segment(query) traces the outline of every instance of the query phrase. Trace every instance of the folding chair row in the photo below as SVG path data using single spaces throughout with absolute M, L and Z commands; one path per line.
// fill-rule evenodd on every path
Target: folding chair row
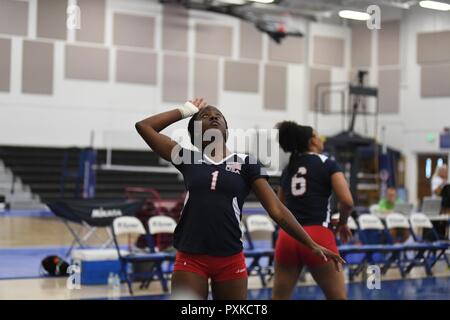
M 406 252 L 402 253 L 403 264 L 405 264 L 405 273 L 408 274 L 414 266 L 422 266 L 425 268 L 427 275 L 432 275 L 432 268 L 441 259 L 445 261 L 450 268 L 449 260 L 446 255 L 446 251 L 449 246 L 449 242 L 440 240 L 437 232 L 427 215 L 420 213 L 415 213 L 410 216 L 409 220 L 403 214 L 394 213 L 387 216 L 385 222 L 388 230 L 402 230 L 410 233 L 413 241 L 409 242 L 404 242 L 403 245 Z M 407 252 L 411 253 L 411 257 L 408 256 Z
M 267 284 L 266 277 L 271 277 L 273 273 L 274 244 L 275 242 L 277 229 L 272 221 L 268 216 L 259 214 L 254 214 L 246 217 L 245 224 L 241 224 L 241 228 L 247 241 L 247 247 L 244 248 L 244 255 L 251 260 L 247 267 L 249 275 L 253 275 L 255 272 L 260 278 L 262 286 L 266 287 Z M 256 246 L 255 241 L 252 236 L 255 232 L 260 232 L 269 233 L 270 237 L 270 241 L 266 241 L 264 246 Z M 263 259 L 267 259 L 267 266 L 262 266 Z
M 159 279 L 164 291 L 168 292 L 167 280 L 162 269 L 162 264 L 167 261 L 173 262 L 175 258 L 175 253 L 158 252 L 155 243 L 154 236 L 164 234 L 173 234 L 176 226 L 175 220 L 166 216 L 154 216 L 149 219 L 148 224 L 148 234 L 140 220 L 134 217 L 122 217 L 114 219 L 113 228 L 113 233 L 114 241 L 118 254 L 121 265 L 121 273 L 126 279 L 130 293 L 132 294 L 132 281 L 136 278 L 145 278 L 140 288 L 147 286 L 155 276 Z M 263 248 L 255 246 L 255 242 L 252 238 L 251 234 L 258 231 L 268 232 L 274 234 L 276 229 L 273 223 L 267 216 L 259 215 L 252 215 L 247 217 L 245 224 L 241 224 L 242 231 L 246 238 L 248 247 L 244 249 L 244 255 L 252 261 L 247 266 L 249 275 L 256 271 L 260 278 L 264 287 L 266 284 L 266 276 L 271 274 L 273 270 L 273 259 L 274 249 L 272 240 L 268 246 Z M 125 255 L 119 250 L 118 235 L 131 235 L 133 234 L 138 235 L 144 235 L 149 249 L 149 253 L 141 252 L 135 252 Z M 138 263 L 149 262 L 154 263 L 151 271 L 143 273 L 131 272 L 130 264 Z M 262 259 L 266 257 L 269 259 L 266 268 L 261 265 Z
M 337 239 L 339 251 L 349 265 L 349 278 L 351 280 L 365 269 L 367 265 L 377 264 L 383 267 L 382 271 L 386 272 L 393 264 L 402 270 L 401 266 L 398 265 L 399 255 L 403 249 L 400 245 L 396 245 L 389 241 L 385 227 L 380 219 L 376 216 L 368 214 L 363 214 L 358 217 L 358 223 L 353 219 L 349 217 L 349 226 L 352 230 L 354 234 L 353 240 L 348 244 L 343 244 Z
M 407 244 L 395 244 L 388 230 L 394 228 L 410 228 L 408 221 L 405 216 L 393 214 L 386 218 L 386 227 L 378 217 L 371 215 L 361 215 L 358 219 L 358 225 L 351 217 L 348 222 L 350 228 L 354 230 L 361 244 L 356 243 L 339 245 L 339 250 L 344 257 L 354 254 L 359 254 L 360 258 L 355 264 L 362 266 L 369 264 L 382 264 L 384 273 L 393 265 L 397 266 L 403 275 L 408 272 L 416 265 L 423 265 L 429 274 L 434 264 L 441 258 L 447 259 L 445 253 L 449 243 L 441 242 L 424 243 L 416 232 L 412 231 L 415 242 Z M 136 217 L 122 217 L 114 219 L 113 228 L 113 234 L 121 265 L 121 272 L 126 278 L 130 293 L 132 293 L 131 283 L 133 278 L 145 276 L 148 284 L 156 276 L 160 281 L 164 291 L 168 291 L 167 280 L 162 269 L 162 263 L 175 260 L 175 253 L 158 252 L 153 238 L 155 234 L 173 233 L 177 223 L 171 218 L 166 216 L 156 216 L 149 219 L 148 226 L 148 234 L 141 222 Z M 266 277 L 273 275 L 274 240 L 264 247 L 256 246 L 252 234 L 258 231 L 267 232 L 275 239 L 276 227 L 269 217 L 257 214 L 248 216 L 241 226 L 247 242 L 247 246 L 244 250 L 244 255 L 252 261 L 248 265 L 248 271 L 250 275 L 255 273 L 260 277 L 262 285 L 266 286 Z M 145 235 L 150 253 L 132 253 L 124 255 L 120 252 L 117 235 L 132 234 Z M 426 216 L 419 214 L 412 214 L 409 221 L 413 227 L 429 228 L 433 231 L 433 226 Z M 144 275 L 130 272 L 128 265 L 139 262 L 153 262 L 153 269 Z M 406 260 L 401 254 L 407 251 L 412 251 L 416 254 L 413 259 Z M 267 267 L 261 264 L 263 257 L 268 259 Z M 353 271 L 353 276 L 357 275 L 363 269 L 359 268 Z
M 388 269 L 392 266 L 398 267 L 402 276 L 408 274 L 414 266 L 423 266 L 428 274 L 432 274 L 431 269 L 439 259 L 443 259 L 449 264 L 445 252 L 449 245 L 447 242 L 440 241 L 432 224 L 428 217 L 422 214 L 418 213 L 411 214 L 410 218 L 398 213 L 392 213 L 385 217 L 385 226 L 380 218 L 374 215 L 368 214 L 363 214 L 358 217 L 358 225 L 353 219 L 349 219 L 349 226 L 355 232 L 356 238 L 349 244 L 339 244 L 339 252 L 353 265 L 357 265 L 356 269 L 350 269 L 350 277 L 351 279 L 356 275 L 363 271 L 366 265 L 371 264 L 375 264 L 382 265 L 382 272 L 386 273 Z M 399 230 L 405 232 L 411 235 L 410 240 L 402 243 L 396 243 L 396 239 L 393 235 Z M 427 230 L 432 235 L 431 242 L 424 241 L 424 238 L 419 235 L 418 229 Z
M 143 280 L 141 287 L 147 286 L 156 276 L 161 283 L 164 292 L 168 291 L 167 279 L 164 274 L 162 266 L 163 262 L 173 262 L 175 258 L 175 253 L 159 252 L 153 237 L 158 234 L 173 234 L 176 226 L 175 220 L 166 216 L 154 216 L 149 219 L 148 224 L 148 233 L 145 229 L 140 220 L 135 217 L 122 217 L 116 218 L 113 222 L 113 237 L 115 246 L 117 250 L 121 267 L 120 271 L 126 280 L 130 294 L 133 294 L 132 285 L 132 280 L 138 278 Z M 117 236 L 124 235 L 130 236 L 133 235 L 144 235 L 146 240 L 149 252 L 132 252 L 125 255 L 121 252 Z M 132 265 L 139 263 L 151 263 L 151 267 L 149 271 L 143 272 L 133 272 Z

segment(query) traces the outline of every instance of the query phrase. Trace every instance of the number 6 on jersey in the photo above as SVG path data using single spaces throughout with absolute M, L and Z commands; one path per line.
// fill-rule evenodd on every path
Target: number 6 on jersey
M 306 179 L 302 176 L 306 175 L 307 171 L 308 170 L 304 167 L 300 167 L 296 175 L 294 175 L 291 181 L 291 192 L 293 196 L 299 196 L 303 195 L 306 191 Z

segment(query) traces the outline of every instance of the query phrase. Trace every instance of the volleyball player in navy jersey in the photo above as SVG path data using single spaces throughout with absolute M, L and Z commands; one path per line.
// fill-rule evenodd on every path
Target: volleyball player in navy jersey
M 232 153 L 227 147 L 228 125 L 223 115 L 217 108 L 207 105 L 203 99 L 195 99 L 173 110 L 155 115 L 136 123 L 136 129 L 152 150 L 173 164 L 183 175 L 186 188 L 188 192 L 179 222 L 175 230 L 174 243 L 177 252 L 172 279 L 172 295 L 187 293 L 192 295 L 182 297 L 206 299 L 209 291 L 208 280 L 211 279 L 213 299 L 247 299 L 247 272 L 241 239 L 242 235 L 240 225 L 243 203 L 250 190 L 253 190 L 269 214 L 287 233 L 310 249 L 321 260 L 333 260 L 336 264 L 345 263 L 339 255 L 316 244 L 307 234 L 294 217 L 279 200 L 268 183 L 266 174 L 259 162 L 245 154 Z M 193 145 L 200 151 L 195 151 L 182 148 L 174 141 L 159 132 L 175 122 L 192 116 L 189 122 L 188 129 Z M 201 123 L 201 131 L 195 128 Z
M 333 190 L 339 202 L 340 219 L 336 231 L 344 244 L 351 236 L 351 232 L 347 226 L 347 220 L 353 208 L 353 199 L 343 173 L 335 161 L 321 154 L 323 150 L 323 143 L 317 133 L 312 127 L 299 125 L 290 121 L 285 121 L 278 124 L 280 145 L 283 150 L 291 153 L 288 166 L 282 172 L 280 189 L 278 194 L 280 199 L 294 215 L 303 228 L 315 242 L 333 252 L 338 253 L 335 236 L 329 228 L 330 218 L 330 209 L 329 205 L 330 197 Z M 307 266 L 313 277 L 324 293 L 327 299 L 346 299 L 346 290 L 342 268 L 338 268 L 333 264 L 318 258 L 311 250 L 295 240 L 281 229 L 276 243 L 273 299 L 289 299 L 295 286 L 302 268 Z

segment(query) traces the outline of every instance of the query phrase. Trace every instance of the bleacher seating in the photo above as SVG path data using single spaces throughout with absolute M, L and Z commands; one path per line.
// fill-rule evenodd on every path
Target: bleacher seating
M 61 199 L 60 190 L 64 155 L 68 148 L 22 147 L 0 146 L 0 158 L 4 163 L 6 167 L 10 168 L 15 176 L 20 178 L 24 185 L 30 186 L 32 194 L 38 195 L 43 203 Z M 96 198 L 107 199 L 124 198 L 124 188 L 131 186 L 136 187 L 151 187 L 157 190 L 163 199 L 177 199 L 185 189 L 184 185 L 177 172 L 153 172 L 97 170 Z M 167 167 L 166 163 L 161 162 L 159 156 L 150 151 L 113 150 L 111 163 L 116 165 L 137 166 Z M 77 181 L 67 180 L 65 184 L 64 198 L 73 198 Z M 70 156 L 67 163 L 68 169 L 74 171 L 78 170 L 78 156 Z M 107 155 L 106 150 L 100 148 L 97 152 L 97 165 L 105 164 Z M 274 185 L 278 184 L 279 177 L 274 177 L 269 181 Z M 247 201 L 255 201 L 255 197 L 252 193 Z
M 61 148 L 8 147 L 0 147 L 0 158 L 4 161 L 5 165 L 11 169 L 15 176 L 19 176 L 23 182 L 31 188 L 32 192 L 39 195 L 43 202 L 53 201 L 61 198 L 60 193 L 62 169 L 65 149 Z M 119 198 L 124 196 L 124 188 L 128 186 L 146 187 L 150 186 L 159 190 L 163 198 L 175 198 L 184 190 L 184 186 L 178 178 L 176 173 L 158 173 L 109 171 L 97 171 L 96 197 L 107 199 Z M 132 166 L 162 166 L 157 155 L 151 152 L 139 151 L 114 151 L 113 158 L 113 163 Z M 73 198 L 76 185 L 76 181 L 67 181 L 65 187 L 64 198 Z M 97 164 L 106 163 L 106 150 L 97 150 Z M 70 170 L 76 171 L 78 167 L 78 157 L 70 157 L 68 165 Z

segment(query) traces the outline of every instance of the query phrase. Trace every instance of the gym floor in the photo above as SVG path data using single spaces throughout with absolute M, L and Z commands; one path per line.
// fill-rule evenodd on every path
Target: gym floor
M 168 295 L 163 293 L 159 282 L 153 281 L 147 289 L 138 289 L 139 283 L 134 284 L 135 296 L 129 295 L 126 285 L 122 283 L 120 293 L 113 292 L 107 285 L 84 285 L 78 290 L 68 290 L 66 284 L 67 278 L 52 278 L 41 275 L 39 271 L 39 263 L 46 255 L 54 254 L 64 256 L 73 239 L 61 221 L 44 213 L 28 214 L 24 213 L 11 215 L 0 214 L 0 262 L 0 299 L 170 299 Z M 348 284 L 348 293 L 349 299 L 372 299 L 405 300 L 450 299 L 450 272 L 445 263 L 439 263 L 433 269 L 434 277 L 426 277 L 423 268 L 414 268 L 410 275 L 405 279 L 401 279 L 398 270 L 392 269 L 382 278 L 381 289 L 368 289 L 365 280 L 360 277 Z M 297 286 L 292 299 L 324 299 L 323 295 L 312 279 L 309 273 L 306 273 Z M 270 299 L 272 283 L 270 281 L 267 288 L 262 288 L 258 277 L 252 275 L 249 279 L 249 287 L 248 298 L 257 300 L 262 299 Z M 98 244 L 107 235 L 99 232 Z

